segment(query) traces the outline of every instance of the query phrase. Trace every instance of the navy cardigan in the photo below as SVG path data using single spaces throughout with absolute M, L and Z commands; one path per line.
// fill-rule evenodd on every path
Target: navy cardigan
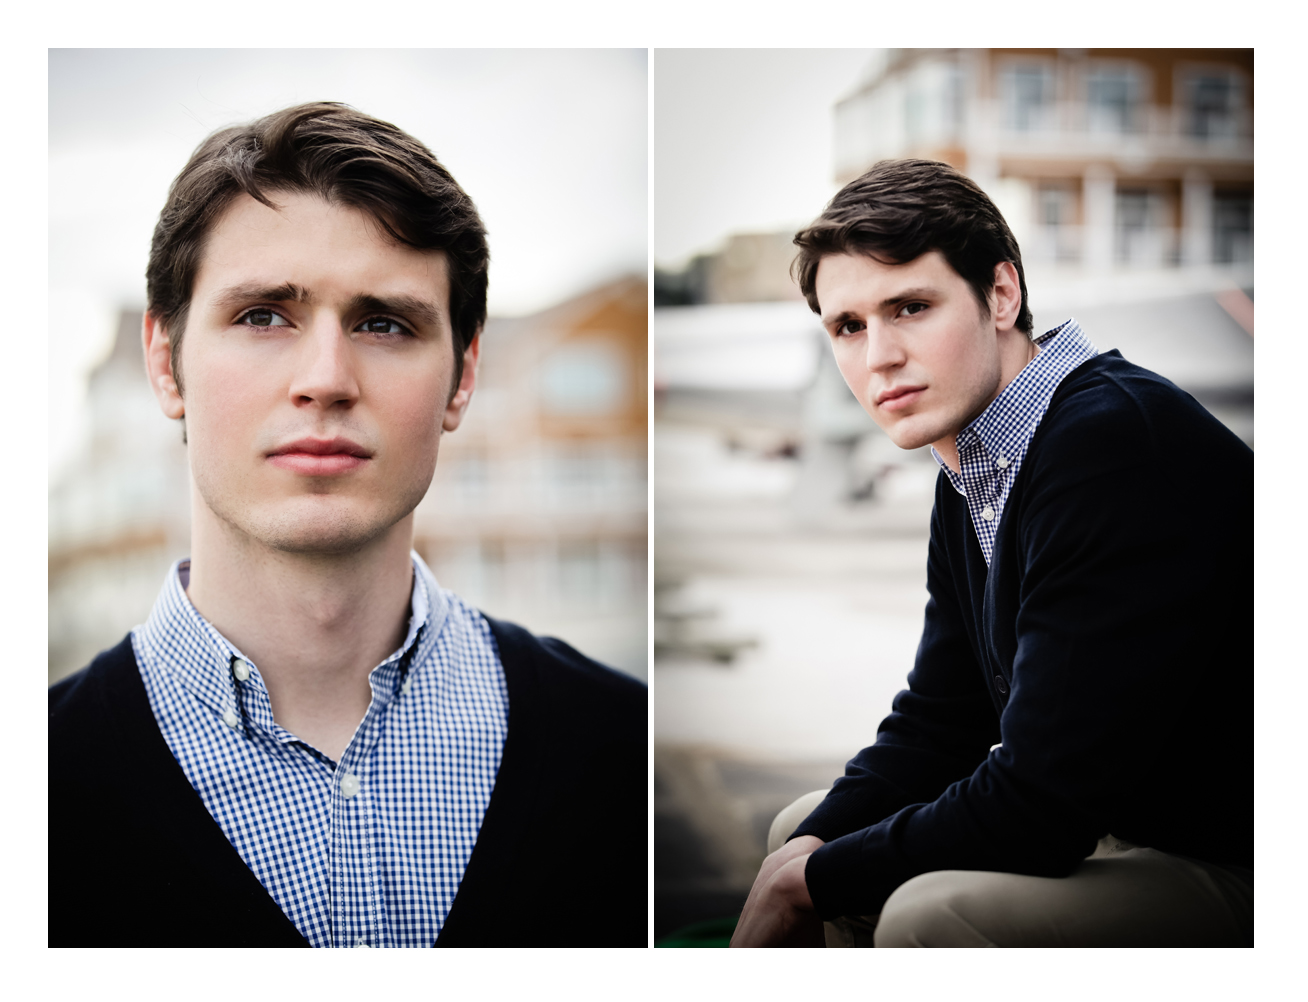
M 1112 351 L 1089 360 L 1063 379 L 1035 435 L 1000 519 L 991 565 L 987 568 L 964 500 L 940 475 L 930 531 L 926 621 L 912 673 L 871 746 L 855 756 L 828 796 L 791 836 L 814 835 L 827 842 L 808 858 L 805 881 L 821 917 L 876 914 L 896 887 L 917 874 L 944 869 L 987 870 L 1056 877 L 1068 875 L 1104 835 L 1214 863 L 1253 867 L 1253 454 L 1188 394 Z
M 507 736 L 496 781 L 472 856 L 435 946 L 645 946 L 647 942 L 647 691 L 643 684 L 589 660 L 558 640 L 537 638 L 516 626 L 490 619 L 506 678 L 509 703 Z M 49 755 L 49 946 L 308 946 L 238 854 L 192 788 L 157 727 L 128 637 L 80 672 L 50 688 Z

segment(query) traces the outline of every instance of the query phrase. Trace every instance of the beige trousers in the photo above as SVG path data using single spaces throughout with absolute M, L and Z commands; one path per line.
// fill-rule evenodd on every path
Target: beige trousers
M 955 870 L 927 872 L 904 883 L 889 897 L 880 915 L 843 917 L 824 924 L 827 947 L 1136 946 L 1253 946 L 1253 872 L 1223 867 L 1122 842 L 1109 836 L 1101 840 L 1096 850 L 1067 878 L 1048 878 L 996 872 Z M 774 852 L 828 793 L 821 789 L 798 799 L 778 815 L 770 828 L 767 851 Z

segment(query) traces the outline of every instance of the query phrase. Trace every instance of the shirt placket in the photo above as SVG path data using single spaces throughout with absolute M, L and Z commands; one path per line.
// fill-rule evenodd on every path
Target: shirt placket
M 991 460 L 978 434 L 970 428 L 966 433 L 966 440 L 960 449 L 960 468 L 965 487 L 969 509 L 976 534 L 987 563 L 989 564 L 995 528 L 999 513 L 998 500 L 1001 477 L 997 474 L 1000 469 Z
M 338 763 L 331 782 L 333 842 L 333 906 L 336 947 L 378 947 L 386 945 L 386 919 L 383 897 L 379 892 L 377 848 L 374 842 L 373 823 L 376 775 L 368 769 L 377 740 L 384 707 L 374 698 L 359 730 Z

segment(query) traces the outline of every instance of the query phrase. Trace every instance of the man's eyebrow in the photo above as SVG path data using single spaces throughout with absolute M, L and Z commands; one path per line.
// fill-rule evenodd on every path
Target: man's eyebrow
M 825 327 L 838 328 L 844 325 L 847 321 L 860 319 L 857 316 L 849 311 L 843 311 L 829 318 L 822 316 L 821 321 Z
M 293 283 L 285 283 L 275 286 L 266 286 L 252 283 L 228 287 L 215 293 L 211 301 L 214 307 L 220 310 L 234 309 L 256 302 L 272 303 L 293 302 L 312 303 L 314 298 L 307 288 Z M 392 313 L 407 317 L 421 324 L 439 325 L 442 314 L 435 304 L 419 297 L 406 295 L 382 296 L 367 294 L 358 294 L 347 303 L 347 310 L 354 313 L 367 312 Z
M 355 313 L 372 312 L 397 314 L 425 325 L 438 326 L 442 317 L 442 312 L 434 303 L 419 297 L 406 295 L 380 296 L 360 293 L 351 299 L 347 308 L 349 312 Z
M 310 302 L 312 297 L 307 289 L 294 283 L 284 283 L 277 286 L 267 286 L 255 284 L 236 285 L 220 290 L 214 294 L 211 300 L 213 306 L 219 310 L 233 309 L 254 302 L 268 302 L 272 303 L 291 302 Z
M 910 300 L 936 297 L 938 293 L 936 289 L 929 287 L 915 287 L 903 291 L 896 295 L 883 300 L 879 305 L 883 308 L 895 306 Z
M 924 286 L 910 288 L 883 300 L 878 305 L 878 310 L 893 307 L 908 301 L 927 298 L 935 298 L 939 295 L 936 289 Z M 851 320 L 862 320 L 861 315 L 848 311 L 843 311 L 829 318 L 822 317 L 821 322 L 828 327 L 838 327 Z

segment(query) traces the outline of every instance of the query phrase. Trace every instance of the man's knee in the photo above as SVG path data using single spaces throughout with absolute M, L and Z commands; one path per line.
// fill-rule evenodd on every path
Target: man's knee
M 996 946 L 975 925 L 968 915 L 978 889 L 972 887 L 971 871 L 932 871 L 918 876 L 904 883 L 887 900 L 876 927 L 874 939 L 876 947 L 973 947 Z
M 826 796 L 829 790 L 817 790 L 804 795 L 783 809 L 773 821 L 769 829 L 767 851 L 769 855 L 783 846 L 789 836 L 817 806 Z

